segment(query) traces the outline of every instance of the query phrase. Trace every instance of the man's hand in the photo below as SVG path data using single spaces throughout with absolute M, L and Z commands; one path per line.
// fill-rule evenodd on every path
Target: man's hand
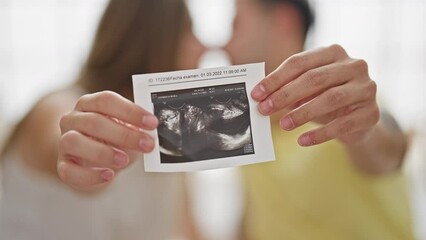
M 65 182 L 75 188 L 85 190 L 90 190 L 111 181 L 117 172 L 129 165 L 130 161 L 128 151 L 151 152 L 154 146 L 154 140 L 143 130 L 151 130 L 157 127 L 158 123 L 157 118 L 143 109 L 119 95 L 115 93 L 106 91 L 98 93 L 85 95 L 80 98 L 73 111 L 65 115 L 61 119 L 60 124 L 62 135 L 59 145 L 59 154 L 57 168 L 60 178 Z
M 278 112 L 283 115 L 279 121 L 282 129 L 290 131 L 312 120 L 323 125 L 301 135 L 298 140 L 300 146 L 310 146 L 320 144 L 333 139 L 339 139 L 344 143 L 352 160 L 358 167 L 366 172 L 375 174 L 390 172 L 399 168 L 404 157 L 407 141 L 402 131 L 395 124 L 390 114 L 380 113 L 376 99 L 377 85 L 369 76 L 367 63 L 363 60 L 350 58 L 342 47 L 338 45 L 328 47 L 300 53 L 289 58 L 257 85 L 251 93 L 253 99 L 259 102 L 259 111 L 266 116 Z
M 253 99 L 260 102 L 259 111 L 266 116 L 287 108 L 286 114 L 280 120 L 281 127 L 285 130 L 291 130 L 311 121 L 323 124 L 323 126 L 303 134 L 299 138 L 298 143 L 303 146 L 309 146 L 319 144 L 337 138 L 347 143 L 351 143 L 362 140 L 377 123 L 380 115 L 376 99 L 376 83 L 369 77 L 367 63 L 363 60 L 350 58 L 342 47 L 338 45 L 328 47 L 300 53 L 289 58 L 257 85 L 252 92 Z

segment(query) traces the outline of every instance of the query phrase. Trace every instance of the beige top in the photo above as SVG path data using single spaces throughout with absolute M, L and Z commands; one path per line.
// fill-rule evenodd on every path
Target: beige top
M 2 159 L 3 193 L 0 202 L 0 239 L 30 240 L 71 240 L 80 239 L 101 240 L 124 239 L 128 240 L 137 239 L 147 239 L 152 240 L 161 239 L 170 239 L 176 233 L 177 225 L 182 213 L 183 197 L 183 186 L 182 175 L 176 174 L 157 174 L 144 172 L 142 160 L 136 162 L 126 169 L 122 171 L 111 185 L 101 193 L 90 195 L 82 195 L 72 190 L 64 184 L 39 173 L 27 167 L 17 155 L 12 153 Z

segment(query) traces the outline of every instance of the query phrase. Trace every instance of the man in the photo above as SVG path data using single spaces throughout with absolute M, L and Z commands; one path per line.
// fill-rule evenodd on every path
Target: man
M 234 23 L 234 35 L 225 48 L 234 64 L 265 61 L 267 75 L 250 94 L 259 103 L 258 108 L 262 114 L 271 116 L 273 137 L 277 161 L 242 168 L 247 193 L 246 210 L 243 227 L 245 239 L 412 239 L 408 202 L 403 180 L 399 171 L 407 143 L 402 133 L 390 116 L 385 113 L 380 114 L 376 99 L 376 84 L 369 78 L 366 61 L 350 58 L 341 46 L 335 45 L 302 53 L 306 35 L 313 19 L 308 3 L 302 0 L 237 0 L 237 11 Z

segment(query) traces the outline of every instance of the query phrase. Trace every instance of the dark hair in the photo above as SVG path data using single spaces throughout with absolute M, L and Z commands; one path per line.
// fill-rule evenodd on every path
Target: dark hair
M 264 4 L 292 4 L 300 13 L 303 19 L 304 34 L 305 38 L 311 26 L 313 25 L 314 21 L 314 15 L 308 0 L 259 0 Z

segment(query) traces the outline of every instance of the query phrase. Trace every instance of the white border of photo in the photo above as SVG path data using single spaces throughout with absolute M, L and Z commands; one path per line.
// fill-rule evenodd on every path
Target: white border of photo
M 238 166 L 249 164 L 271 161 L 275 159 L 270 124 L 270 118 L 260 114 L 257 108 L 258 103 L 253 100 L 250 96 L 250 92 L 258 82 L 264 78 L 265 74 L 264 67 L 264 63 L 255 63 L 250 64 L 213 68 L 199 69 L 136 75 L 133 76 L 133 86 L 135 103 L 153 114 L 154 108 L 151 99 L 151 93 L 179 90 L 220 85 L 226 85 L 234 83 L 245 83 L 250 109 L 250 116 L 254 154 L 220 158 L 213 159 L 179 163 L 161 163 L 160 152 L 157 130 L 147 132 L 156 140 L 154 150 L 150 153 L 144 154 L 145 171 L 150 172 L 183 172 L 204 170 Z M 212 72 L 221 72 L 221 75 L 217 75 L 213 76 Z

